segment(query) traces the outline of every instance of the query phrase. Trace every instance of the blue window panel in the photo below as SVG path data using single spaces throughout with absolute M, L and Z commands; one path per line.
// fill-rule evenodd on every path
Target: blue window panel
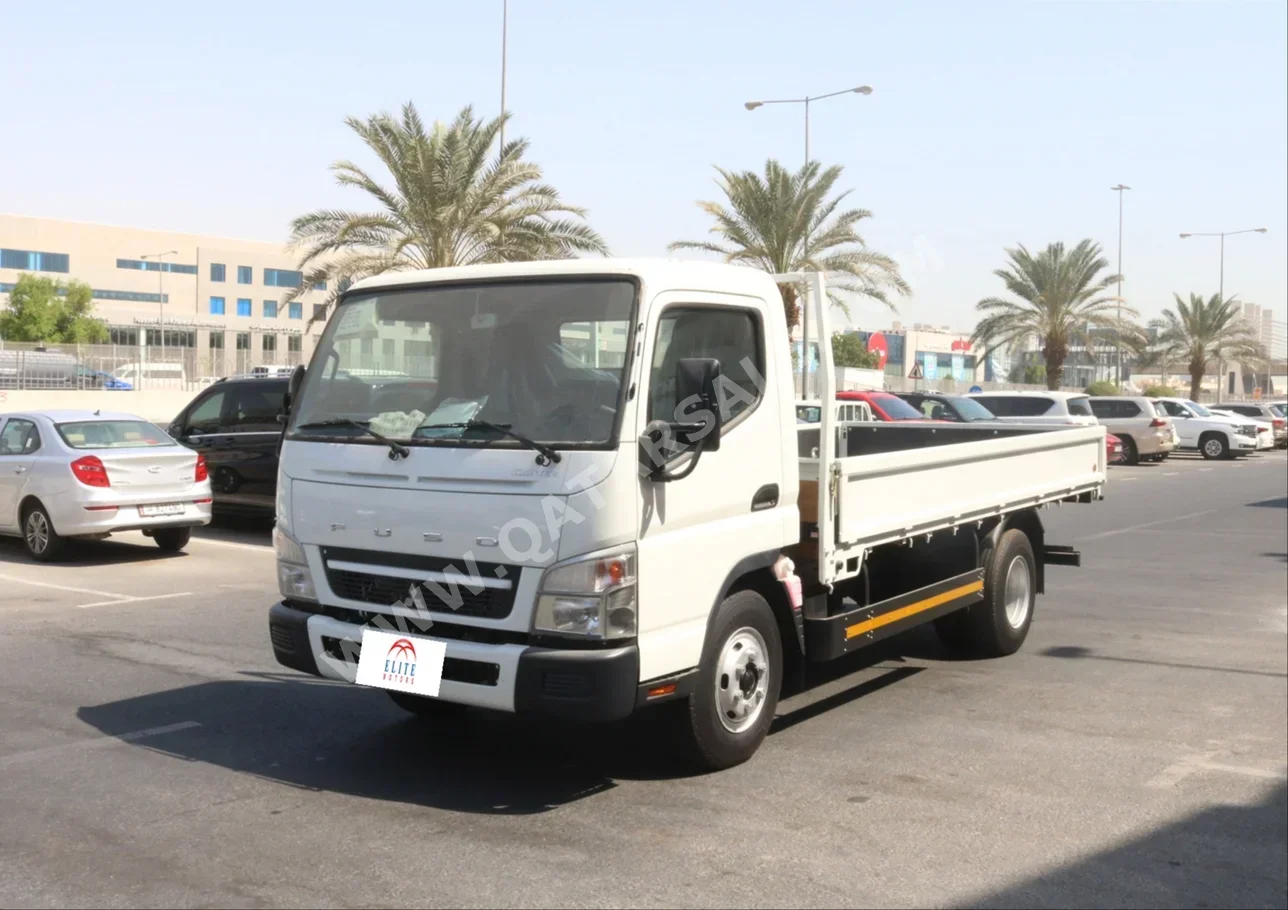
M 65 273 L 69 272 L 69 254 L 20 250 L 0 249 L 0 268 L 4 268 L 20 270 Z
M 264 282 L 266 286 L 277 287 L 297 288 L 303 283 L 303 275 L 301 271 L 296 271 L 264 268 Z
M 302 319 L 302 302 L 293 302 L 288 305 L 288 317 L 291 319 Z
M 209 302 L 209 311 L 211 315 L 225 315 L 225 298 L 212 296 Z
M 245 298 L 241 298 L 237 300 L 237 315 L 240 317 L 248 317 L 252 315 L 252 300 Z
M 117 268 L 184 274 L 197 274 L 197 266 L 160 261 L 125 259 L 117 258 L 116 263 Z
M 263 318 L 277 318 L 278 305 L 277 301 L 269 300 L 265 300 L 263 303 Z
M 237 282 L 240 284 L 253 284 L 253 277 L 252 268 L 248 266 L 239 266 L 237 268 Z
M 327 281 L 323 280 L 314 283 L 313 288 L 314 290 L 325 291 L 327 290 Z
M 210 280 L 213 282 L 226 282 L 226 268 L 225 264 L 219 263 L 211 263 L 210 268 Z
M 91 294 L 93 299 L 158 303 L 159 302 L 168 302 L 168 293 L 164 296 L 152 293 L 96 289 L 92 289 Z M 17 284 L 0 282 L 0 293 L 11 293 Z M 58 290 L 59 296 L 65 296 L 66 288 Z

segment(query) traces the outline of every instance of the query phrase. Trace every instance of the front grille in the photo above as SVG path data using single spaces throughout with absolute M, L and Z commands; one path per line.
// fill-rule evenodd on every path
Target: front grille
M 445 657 L 441 680 L 481 686 L 497 686 L 499 678 L 499 665 L 494 663 L 449 657 Z M 360 658 L 362 644 L 351 641 L 347 642 L 328 636 L 322 636 L 323 651 L 335 659 L 356 665 Z
M 329 588 L 339 597 L 349 600 L 390 606 L 408 599 L 415 582 L 409 579 L 390 575 L 332 568 L 331 561 L 346 561 L 393 568 L 422 570 L 427 573 L 449 571 L 467 576 L 475 571 L 481 579 L 506 579 L 512 584 L 507 588 L 486 588 L 468 584 L 468 578 L 452 583 L 418 584 L 427 611 L 434 613 L 454 613 L 475 618 L 502 619 L 510 614 L 520 573 L 519 567 L 490 563 L 477 563 L 467 566 L 463 560 L 337 548 L 322 548 Z M 458 604 L 455 608 L 436 592 L 453 596 Z

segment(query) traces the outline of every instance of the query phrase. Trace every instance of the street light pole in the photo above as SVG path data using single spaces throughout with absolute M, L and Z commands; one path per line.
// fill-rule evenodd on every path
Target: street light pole
M 768 104 L 802 104 L 804 108 L 804 138 L 805 166 L 809 167 L 810 159 L 809 145 L 810 127 L 809 115 L 811 102 L 847 94 L 871 95 L 873 91 L 872 86 L 862 85 L 855 88 L 838 91 L 816 96 L 809 96 L 793 99 L 779 99 L 745 102 L 744 106 L 749 112 Z M 801 308 L 802 348 L 802 379 L 801 383 L 802 397 L 808 399 L 808 377 L 810 362 L 808 348 L 808 307 L 803 304 Z M 808 234 L 805 239 L 805 254 L 808 258 Z
M 1224 244 L 1226 236 L 1231 236 L 1250 233 L 1267 233 L 1267 228 L 1259 228 L 1225 232 L 1183 232 L 1179 235 L 1181 239 L 1187 239 L 1191 237 L 1208 237 L 1215 236 L 1220 238 L 1219 271 L 1219 299 L 1224 305 Z M 1225 381 L 1223 374 L 1223 359 L 1218 353 L 1218 383 L 1217 390 L 1219 401 Z
M 1117 317 L 1120 324 L 1118 328 L 1117 360 L 1116 377 L 1115 383 L 1121 388 L 1122 380 L 1122 354 L 1121 331 L 1122 307 L 1122 254 L 1123 232 L 1123 193 L 1132 188 L 1121 183 L 1111 188 L 1111 191 L 1116 191 L 1119 196 L 1118 253 L 1118 302 Z
M 164 285 L 163 281 L 164 271 L 164 257 L 168 255 L 177 255 L 177 251 L 173 250 L 159 253 L 141 255 L 141 261 L 155 260 L 158 264 L 158 328 L 160 343 L 160 362 L 165 363 L 164 315 Z M 142 369 L 140 375 L 144 374 Z
M 508 9 L 508 0 L 503 0 L 502 56 L 501 67 L 501 115 L 504 119 L 506 111 L 506 88 Z M 504 150 L 505 123 L 503 118 L 499 131 L 500 153 Z

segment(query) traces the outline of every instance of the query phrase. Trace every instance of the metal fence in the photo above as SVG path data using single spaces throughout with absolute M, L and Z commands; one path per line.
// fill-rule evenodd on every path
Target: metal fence
M 223 377 L 247 373 L 257 366 L 268 365 L 293 366 L 304 362 L 303 351 L 266 352 L 253 349 L 196 349 L 192 347 L 116 345 L 41 344 L 5 342 L 0 348 L 0 388 L 41 390 L 156 389 L 195 390 Z

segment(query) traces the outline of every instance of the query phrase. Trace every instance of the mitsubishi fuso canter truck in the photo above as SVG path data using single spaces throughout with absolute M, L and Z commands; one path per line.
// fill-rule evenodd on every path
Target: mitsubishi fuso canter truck
M 796 680 L 808 662 L 827 661 L 929 621 L 949 648 L 978 655 L 1006 656 L 1023 645 L 1051 564 L 1078 565 L 1078 552 L 1046 542 L 1039 511 L 1051 504 L 1100 500 L 1106 478 L 1104 428 L 847 421 L 830 405 L 814 421 L 798 422 L 798 400 L 835 401 L 827 288 L 821 273 L 774 275 L 739 266 L 684 261 L 584 259 L 399 272 L 359 281 L 340 296 L 309 365 L 292 375 L 281 447 L 274 537 L 281 601 L 270 608 L 269 635 L 279 663 L 307 673 L 381 689 L 408 712 L 434 717 L 461 706 L 602 722 L 670 702 L 696 758 L 708 768 L 724 768 L 749 759 L 765 738 L 785 680 Z M 806 340 L 820 339 L 818 369 L 797 377 L 779 283 L 800 288 Z

